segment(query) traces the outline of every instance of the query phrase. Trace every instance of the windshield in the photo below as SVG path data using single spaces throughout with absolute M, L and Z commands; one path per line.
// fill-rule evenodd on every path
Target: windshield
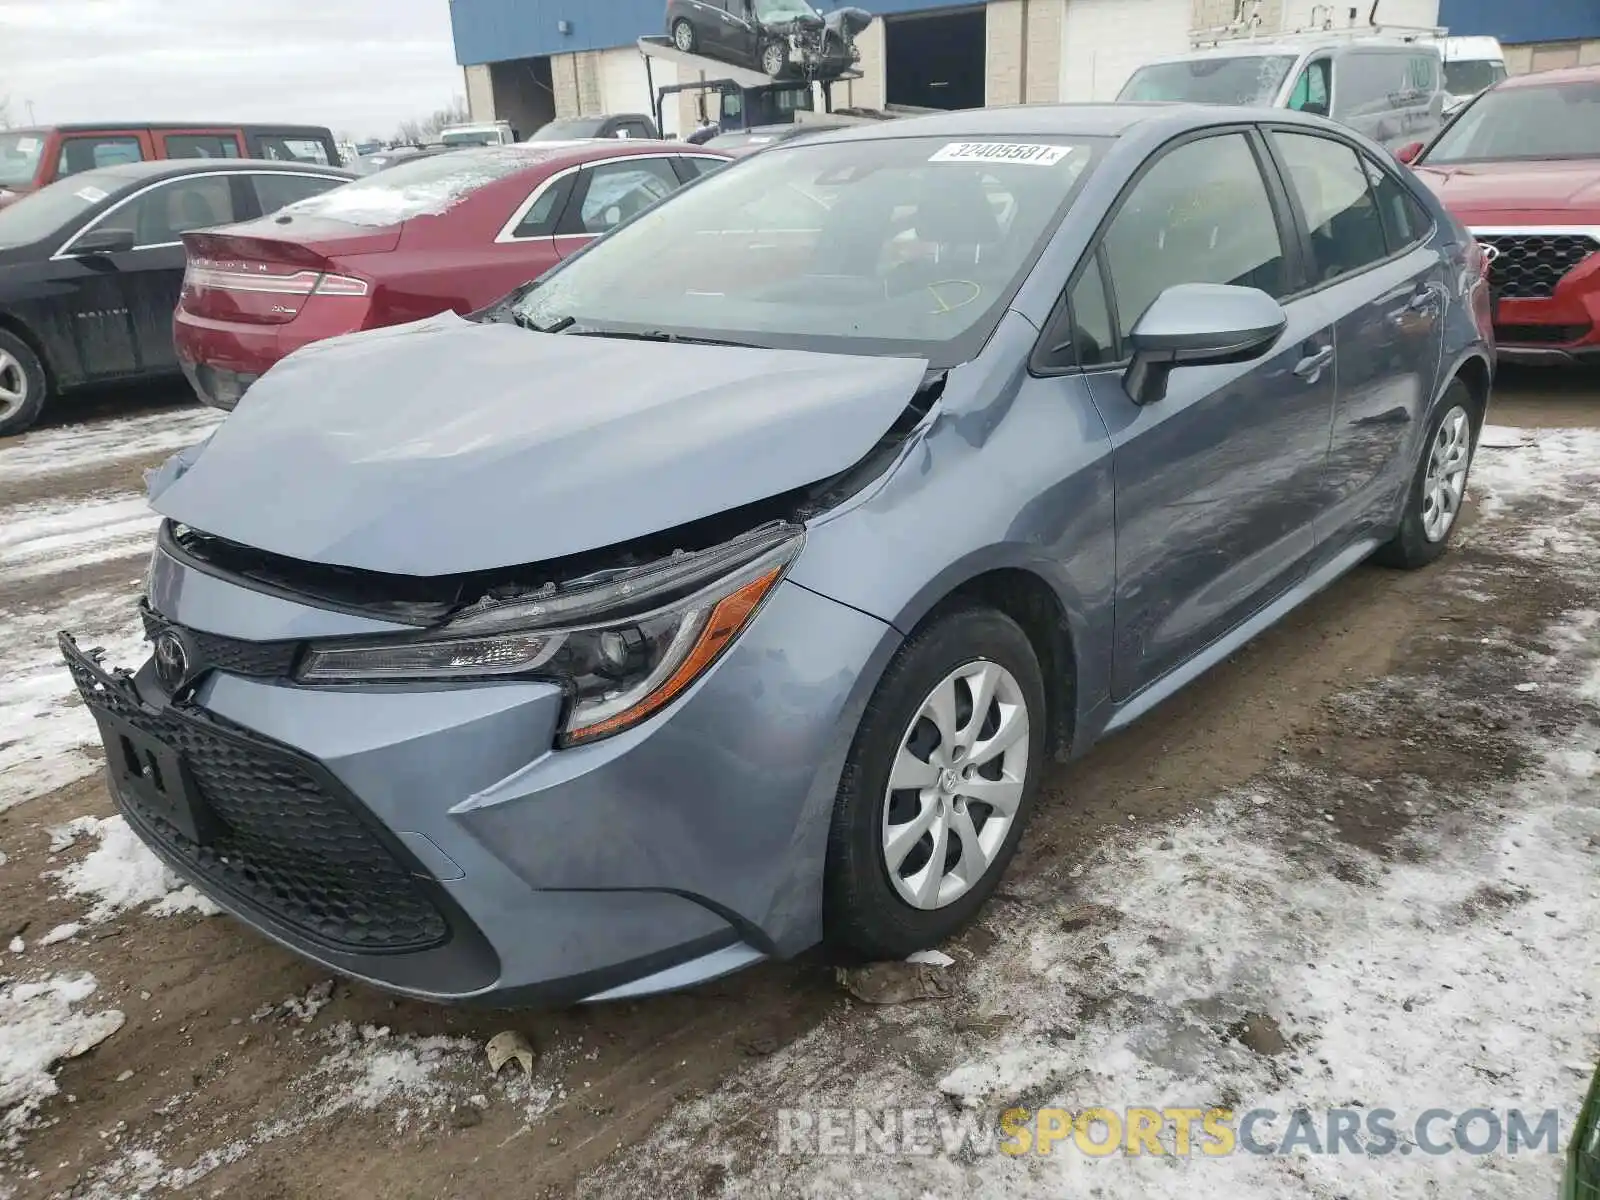
M 0 132 L 0 186 L 30 186 L 35 179 L 44 142 L 43 136 L 31 133 L 12 133 Z
M 443 146 L 483 146 L 500 144 L 501 138 L 498 131 L 456 131 L 442 134 L 440 141 Z
M 847 353 L 912 354 L 944 367 L 966 360 L 980 349 L 1106 142 L 1102 139 L 960 142 L 924 137 L 831 143 L 799 142 L 752 157 L 735 170 L 715 172 L 606 236 L 535 285 L 515 303 L 518 320 L 542 329 L 572 321 L 571 332 L 618 331 Z
M 58 181 L 27 195 L 0 211 L 0 247 L 24 245 L 52 238 L 67 225 L 107 199 L 108 195 L 126 186 L 129 180 L 104 172 L 89 171 Z
M 1443 64 L 1444 90 L 1455 96 L 1473 96 L 1507 77 L 1506 65 L 1500 61 L 1478 60 L 1462 60 Z
M 1233 57 L 1220 56 L 1153 64 L 1141 68 L 1134 73 L 1117 97 L 1118 101 L 1151 101 L 1253 106 L 1272 106 L 1296 58 L 1290 56 L 1253 55 Z
M 1583 159 L 1600 157 L 1600 82 L 1581 82 L 1504 88 L 1487 92 L 1466 108 L 1418 161 L 1431 165 L 1491 160 Z
M 533 133 L 527 141 L 551 141 L 575 139 L 586 139 L 598 137 L 605 121 L 605 117 L 593 117 L 589 118 L 565 118 L 552 121 Z
M 719 135 L 709 140 L 706 145 L 711 148 L 728 150 L 759 147 L 776 143 L 792 135 L 784 133 L 741 131 Z
M 758 19 L 764 22 L 780 22 L 798 19 L 815 18 L 819 16 L 812 5 L 803 0 L 755 0 L 755 9 Z

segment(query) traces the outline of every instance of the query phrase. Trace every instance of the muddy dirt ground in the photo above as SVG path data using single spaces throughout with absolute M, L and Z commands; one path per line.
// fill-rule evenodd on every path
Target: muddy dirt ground
M 58 1088 L 10 1153 L 0 1147 L 0 1197 L 234 1195 L 260 1200 L 338 1197 L 562 1196 L 595 1189 L 594 1172 L 617 1172 L 677 1103 L 703 1095 L 827 1021 L 850 1021 L 849 1003 L 820 959 L 768 965 L 688 994 L 617 1006 L 546 1013 L 476 1013 L 402 1002 L 339 980 L 324 1005 L 318 989 L 329 977 L 222 917 L 121 912 L 54 946 L 36 943 L 43 932 L 84 918 L 85 900 L 65 897 L 42 876 L 81 860 L 95 845 L 85 838 L 52 853 L 50 830 L 77 818 L 112 814 L 102 783 L 92 775 L 0 812 L 0 950 L 17 934 L 29 948 L 0 965 L 0 980 L 10 973 L 92 973 L 99 985 L 92 1005 L 124 1012 L 125 1025 L 91 1052 L 58 1067 Z M 1327 713 L 1329 697 L 1451 654 L 1435 633 L 1530 627 L 1576 602 L 1568 586 L 1514 573 L 1471 542 L 1437 569 L 1407 575 L 1363 567 L 1138 725 L 1052 777 L 1005 888 L 1025 894 L 1031 879 L 1059 875 L 1110 831 L 1177 818 L 1289 757 L 1311 761 L 1381 755 L 1387 770 L 1433 779 L 1457 767 L 1429 754 L 1428 720 L 1357 746 Z M 27 515 L 130 495 L 166 452 L 98 444 L 87 459 L 64 448 L 60 469 L 5 476 L 3 459 L 19 446 L 44 452 L 69 422 L 184 414 L 161 392 L 94 397 L 0 452 L 0 508 Z M 1600 375 L 1505 372 L 1491 420 L 1514 427 L 1600 427 Z M 27 570 L 4 582 L 4 606 L 36 616 L 136 579 L 146 550 L 132 540 L 51 570 Z M 531 1079 L 489 1075 L 481 1044 L 506 1028 L 524 1032 L 540 1056 Z M 1003 899 L 953 949 L 960 961 L 990 952 L 1011 912 Z M 721 1167 L 698 1174 L 678 1164 L 670 1194 L 720 1194 Z M 1359 837 L 1379 839 L 1391 824 L 1376 801 Z M 1466 578 L 1481 592 L 1502 581 L 1504 605 L 1464 598 Z

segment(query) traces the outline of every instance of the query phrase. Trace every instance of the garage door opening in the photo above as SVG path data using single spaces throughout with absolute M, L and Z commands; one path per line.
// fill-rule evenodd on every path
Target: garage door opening
M 519 142 L 556 117 L 554 98 L 551 59 L 546 56 L 497 62 L 489 65 L 495 113 L 497 117 L 510 123 Z
M 885 20 L 886 102 L 892 105 L 955 110 L 982 107 L 985 103 L 986 9 L 976 9 L 889 18 Z

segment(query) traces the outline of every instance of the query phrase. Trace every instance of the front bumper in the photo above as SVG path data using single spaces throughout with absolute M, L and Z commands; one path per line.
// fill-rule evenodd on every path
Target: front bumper
M 149 663 L 133 674 L 109 672 L 63 636 L 62 650 L 105 741 L 113 796 L 131 825 L 179 874 L 270 938 L 334 970 L 418 999 L 548 1005 L 690 985 L 767 956 L 794 954 L 820 937 L 822 867 L 837 778 L 867 690 L 898 639 L 885 624 L 791 584 L 783 584 L 732 650 L 687 695 L 643 726 L 594 745 L 552 751 L 564 697 L 555 686 L 534 682 L 427 688 L 308 688 L 281 678 L 270 653 L 234 655 L 177 701 L 164 694 Z M 151 588 L 163 620 L 180 624 L 192 647 L 283 644 L 351 632 L 348 618 L 242 588 L 157 556 Z M 154 766 L 180 794 L 175 814 L 137 770 Z
M 1497 255 L 1489 277 L 1496 293 L 1492 318 L 1499 359 L 1504 362 L 1541 365 L 1556 365 L 1600 362 L 1600 250 L 1584 254 L 1584 230 L 1539 229 L 1530 231 L 1478 226 L 1472 232 L 1482 243 L 1494 247 Z

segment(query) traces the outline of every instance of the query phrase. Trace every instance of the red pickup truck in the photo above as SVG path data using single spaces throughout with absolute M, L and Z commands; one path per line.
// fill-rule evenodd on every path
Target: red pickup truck
M 164 159 L 205 158 L 271 160 L 338 167 L 341 163 L 332 133 L 325 127 L 286 125 L 245 125 L 225 123 L 194 123 L 186 124 L 80 124 L 0 130 L 0 208 L 56 180 L 88 170 L 132 162 Z

